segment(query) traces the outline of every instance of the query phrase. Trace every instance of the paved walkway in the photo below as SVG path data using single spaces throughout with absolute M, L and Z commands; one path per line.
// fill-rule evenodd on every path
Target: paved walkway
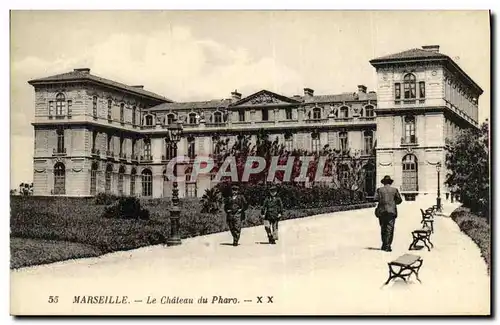
M 431 251 L 423 250 L 416 252 L 425 260 L 419 275 L 423 284 L 398 282 L 382 286 L 388 275 L 387 263 L 405 253 L 411 240 L 410 232 L 420 226 L 419 207 L 429 207 L 433 202 L 415 202 L 405 202 L 400 206 L 392 252 L 388 253 L 378 250 L 380 243 L 378 222 L 371 209 L 343 212 L 287 221 L 280 223 L 280 239 L 277 245 L 261 244 L 267 240 L 263 227 L 247 228 L 242 231 L 241 247 L 227 246 L 232 241 L 229 232 L 184 240 L 182 246 L 174 247 L 153 246 L 126 252 L 113 253 L 102 257 L 63 262 L 11 271 L 13 292 L 11 309 L 12 313 L 61 314 L 69 313 L 88 314 L 332 314 L 489 314 L 490 279 L 478 248 L 449 217 L 437 217 L 432 241 L 436 247 Z M 76 295 L 127 295 L 132 303 L 125 305 L 96 305 L 72 304 Z M 162 296 L 192 298 L 195 304 L 145 304 L 148 296 L 155 297 L 159 303 Z M 211 304 L 213 296 L 239 298 L 238 304 Z M 59 295 L 58 304 L 46 304 L 49 295 Z M 446 203 L 444 214 L 448 214 L 458 206 Z M 200 296 L 208 297 L 208 304 L 196 304 Z M 257 303 L 257 296 L 263 296 L 261 304 Z M 268 303 L 268 296 L 272 296 L 273 303 Z

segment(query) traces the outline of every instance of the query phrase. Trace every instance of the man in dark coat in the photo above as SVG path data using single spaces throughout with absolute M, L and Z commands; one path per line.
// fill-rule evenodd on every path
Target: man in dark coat
M 277 189 L 274 185 L 270 187 L 270 194 L 265 200 L 262 207 L 261 211 L 261 215 L 264 220 L 264 224 L 267 235 L 268 235 L 269 243 L 275 244 L 278 239 L 278 223 L 283 213 L 283 204 L 281 199 L 277 195 Z
M 226 198 L 224 207 L 227 217 L 227 223 L 233 238 L 233 246 L 238 246 L 238 242 L 239 242 L 242 224 L 245 218 L 245 211 L 247 210 L 248 206 L 247 202 L 244 196 L 239 193 L 239 188 L 237 185 L 233 185 L 231 189 L 231 194 Z
M 381 229 L 381 233 L 382 245 L 381 249 L 388 252 L 392 251 L 391 246 L 393 239 L 395 220 L 397 217 L 397 209 L 396 205 L 398 205 L 403 201 L 397 188 L 390 186 L 394 182 L 387 174 L 381 182 L 384 186 L 377 189 L 374 200 L 379 202 L 375 210 L 375 214 L 379 221 Z

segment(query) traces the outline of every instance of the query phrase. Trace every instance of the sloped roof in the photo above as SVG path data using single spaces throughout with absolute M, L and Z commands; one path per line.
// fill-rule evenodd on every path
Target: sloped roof
M 231 99 L 214 99 L 206 101 L 184 102 L 178 102 L 164 103 L 151 107 L 146 110 L 150 111 L 154 111 L 171 110 L 169 109 L 178 110 L 202 109 L 225 107 L 223 108 L 228 107 L 231 102 Z
M 137 94 L 150 97 L 159 100 L 172 102 L 172 100 L 160 95 L 143 89 L 138 87 L 131 86 L 104 78 L 90 74 L 89 70 L 85 71 L 80 71 L 86 69 L 76 69 L 74 71 L 55 75 L 47 77 L 31 80 L 27 82 L 32 85 L 40 83 L 46 83 L 62 81 L 69 81 L 86 80 L 91 81 L 121 89 Z
M 444 59 L 449 58 L 448 56 L 438 52 L 416 48 L 408 50 L 384 56 L 372 60 L 369 62 L 386 61 L 391 60 L 410 59 L 414 59 L 437 58 L 442 58 Z

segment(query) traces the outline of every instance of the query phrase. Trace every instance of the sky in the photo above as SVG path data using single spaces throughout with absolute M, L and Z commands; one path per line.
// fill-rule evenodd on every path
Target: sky
M 11 72 L 10 124 L 11 144 L 11 188 L 16 188 L 20 182 L 31 182 L 33 177 L 33 147 L 34 91 L 28 80 L 70 71 L 76 68 L 90 68 L 92 74 L 132 85 L 142 84 L 147 89 L 177 101 L 191 101 L 230 97 L 230 93 L 236 89 L 244 96 L 265 89 L 289 96 L 303 93 L 303 88 L 312 88 L 317 95 L 357 91 L 357 85 L 363 84 L 373 91 L 376 86 L 375 70 L 368 62 L 373 58 L 425 45 L 438 44 L 441 52 L 450 56 L 485 91 L 479 100 L 479 121 L 483 121 L 490 116 L 490 44 L 489 17 L 487 11 L 203 11 L 11 11 Z

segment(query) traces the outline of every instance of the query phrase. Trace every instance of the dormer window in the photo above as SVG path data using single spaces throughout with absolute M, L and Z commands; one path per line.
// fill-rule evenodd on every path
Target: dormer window
M 110 99 L 108 99 L 107 108 L 107 116 L 108 120 L 111 120 L 112 118 L 112 100 Z
M 218 111 L 217 111 L 213 114 L 214 118 L 214 123 L 221 123 L 223 122 L 222 117 L 222 113 Z
M 245 109 L 241 108 L 240 108 L 238 112 L 239 120 L 240 122 L 244 122 L 245 120 Z
M 93 117 L 97 117 L 98 116 L 97 103 L 97 96 L 93 96 Z
M 153 116 L 151 115 L 146 115 L 145 118 L 145 125 L 148 126 L 153 126 Z
M 175 120 L 175 115 L 171 113 L 167 115 L 166 124 L 169 125 L 173 124 Z
M 406 74 L 404 77 L 404 99 L 415 99 L 416 97 L 416 80 L 415 75 L 410 73 L 411 74 Z
M 366 107 L 365 105 L 364 112 L 364 116 L 370 118 L 370 117 L 374 117 L 374 107 L 371 105 L 367 105 Z
M 319 107 L 315 107 L 313 110 L 313 119 L 321 119 L 321 109 Z
M 339 108 L 340 115 L 339 113 L 339 118 L 349 118 L 349 108 L 347 106 L 343 106 Z
M 121 103 L 120 106 L 120 122 L 123 123 L 124 121 L 124 103 Z
M 292 118 L 292 109 L 291 107 L 287 107 L 285 110 L 286 120 L 292 120 L 293 116 Z
M 189 124 L 196 124 L 196 113 L 191 113 L 189 114 L 189 118 L 188 120 Z
M 262 120 L 264 121 L 268 121 L 269 119 L 269 113 L 267 108 L 263 108 L 262 111 Z

